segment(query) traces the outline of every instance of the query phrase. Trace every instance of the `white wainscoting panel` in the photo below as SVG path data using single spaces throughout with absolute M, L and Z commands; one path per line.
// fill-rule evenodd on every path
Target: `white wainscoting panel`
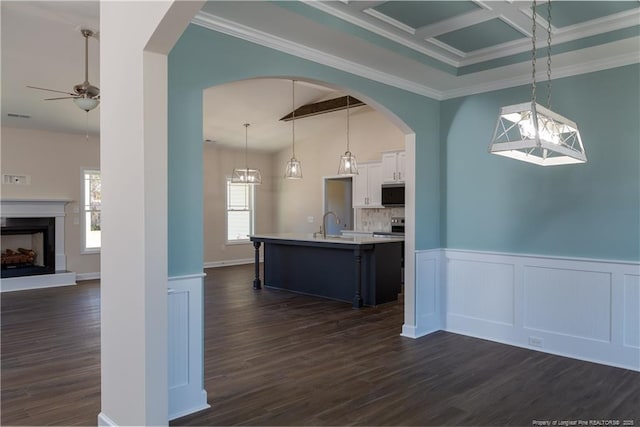
M 189 380 L 189 302 L 190 296 L 188 291 L 178 291 L 174 290 L 169 292 L 168 301 L 168 319 L 170 319 L 168 330 L 169 354 L 169 377 L 168 382 L 170 388 L 182 387 L 188 384 Z
M 638 263 L 482 252 L 445 249 L 442 258 L 447 267 L 441 276 L 444 301 L 442 306 L 445 318 L 443 329 L 453 332 L 546 352 L 640 371 L 640 267 Z M 430 282 L 434 279 L 417 267 L 416 287 L 429 293 L 434 286 Z M 426 272 L 431 268 L 424 264 Z
M 207 393 L 204 387 L 204 338 L 203 321 L 204 317 L 203 306 L 203 274 L 169 278 L 168 302 L 169 382 L 169 421 L 210 407 L 207 402 Z
M 628 274 L 624 276 L 624 330 L 623 334 L 624 338 L 624 346 L 633 348 L 640 349 L 640 275 Z
M 514 268 L 513 264 L 492 263 L 452 259 L 448 261 L 447 315 L 468 317 L 477 320 L 513 326 L 514 322 Z
M 404 325 L 402 335 L 413 338 L 417 338 L 442 329 L 443 325 L 443 297 L 441 285 L 443 281 L 441 277 L 442 250 L 434 250 L 416 251 L 415 260 L 416 282 L 415 293 L 415 311 L 416 325 Z
M 524 266 L 525 328 L 588 339 L 598 340 L 607 342 L 611 340 L 611 302 L 612 280 L 611 273 L 573 270 L 566 269 Z

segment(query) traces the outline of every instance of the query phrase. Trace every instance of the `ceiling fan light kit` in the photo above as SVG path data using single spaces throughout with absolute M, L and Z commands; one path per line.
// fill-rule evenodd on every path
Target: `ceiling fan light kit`
M 65 94 L 70 96 L 44 99 L 47 100 L 52 100 L 73 99 L 76 106 L 85 111 L 88 112 L 94 109 L 99 105 L 100 99 L 100 89 L 92 84 L 88 81 L 88 47 L 89 37 L 93 37 L 95 33 L 91 30 L 87 29 L 81 29 L 80 31 L 85 40 L 85 59 L 84 64 L 85 78 L 83 83 L 75 85 L 73 88 L 73 93 L 50 89 L 32 86 L 26 86 L 29 88 Z
M 547 4 L 548 17 L 547 38 L 547 73 L 548 81 L 547 92 L 548 96 L 546 108 L 536 102 L 536 0 L 532 1 L 532 93 L 531 102 L 501 107 L 493 136 L 489 149 L 490 153 L 543 166 L 585 163 L 587 159 L 583 144 L 576 123 L 550 110 L 551 98 L 551 9 L 550 0 Z
M 99 100 L 94 98 L 84 97 L 79 97 L 77 98 L 73 98 L 73 102 L 81 109 L 88 112 L 92 110 L 98 106 L 99 102 Z

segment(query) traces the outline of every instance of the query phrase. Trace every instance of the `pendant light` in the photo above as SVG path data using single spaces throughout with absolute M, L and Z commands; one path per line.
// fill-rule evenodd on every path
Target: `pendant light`
M 292 80 L 292 117 L 291 121 L 292 125 L 292 155 L 291 159 L 287 162 L 286 166 L 285 175 L 285 179 L 302 179 L 301 164 L 296 158 L 295 155 L 295 80 Z
M 532 11 L 533 18 L 532 33 L 532 93 L 531 102 L 501 107 L 493 138 L 489 148 L 490 153 L 507 157 L 543 166 L 582 163 L 587 161 L 586 155 L 576 123 L 552 111 L 551 106 L 551 0 L 547 4 L 548 25 L 547 30 L 547 108 L 536 103 L 536 0 L 533 0 Z
M 350 98 L 347 94 L 347 109 L 346 107 L 347 115 L 347 134 L 347 149 L 345 153 L 341 156 L 338 171 L 338 175 L 352 176 L 358 174 L 357 164 L 356 157 L 350 152 L 349 143 L 349 114 Z
M 234 168 L 231 183 L 256 184 L 262 184 L 261 175 L 259 169 L 250 169 L 248 166 L 248 128 L 250 125 L 248 122 L 243 125 L 245 128 L 245 168 Z

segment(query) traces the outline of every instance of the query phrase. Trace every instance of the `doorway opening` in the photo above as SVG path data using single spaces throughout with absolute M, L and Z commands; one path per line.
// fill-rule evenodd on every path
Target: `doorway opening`
M 339 221 L 328 221 L 326 225 L 326 235 L 340 235 L 343 230 L 354 230 L 354 213 L 352 199 L 352 177 L 325 177 L 323 181 L 324 208 L 324 212 L 333 212 L 339 219 Z

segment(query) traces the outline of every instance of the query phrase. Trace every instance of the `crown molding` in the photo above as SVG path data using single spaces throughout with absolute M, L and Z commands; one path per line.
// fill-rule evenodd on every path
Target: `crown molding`
M 594 72 L 640 63 L 640 52 L 630 52 L 610 57 L 596 59 L 566 66 L 554 68 L 553 75 L 554 79 L 569 77 Z M 507 79 L 474 85 L 470 85 L 450 90 L 443 91 L 443 100 L 482 93 L 505 89 L 522 85 L 531 84 L 531 75 L 523 75 Z
M 325 2 L 317 1 L 301 0 L 305 4 L 372 32 L 373 33 L 412 49 L 427 56 L 451 66 L 459 67 L 459 62 L 449 57 L 422 44 L 406 38 L 406 36 L 399 34 L 381 27 L 367 20 L 340 9 Z M 373 14 L 363 11 L 363 14 L 374 16 Z M 377 12 L 374 19 L 380 19 L 377 15 L 382 15 Z M 387 25 L 396 26 L 387 22 L 387 20 L 383 20 Z M 400 29 L 399 31 L 405 31 Z M 392 18 L 387 19 L 392 20 Z
M 478 76 L 484 73 L 492 73 L 491 70 L 466 75 L 462 77 L 452 77 L 463 82 L 454 89 L 440 91 L 425 85 L 406 80 L 316 49 L 310 48 L 298 43 L 222 18 L 200 11 L 192 20 L 193 24 L 283 52 L 343 71 L 367 78 L 378 82 L 440 101 L 460 97 L 525 85 L 531 83 L 531 77 L 528 71 L 511 78 L 501 78 L 493 81 L 474 84 L 472 79 L 474 75 Z M 598 59 L 576 62 L 566 66 L 554 68 L 553 79 L 567 77 L 640 63 L 640 51 L 628 51 L 610 56 L 594 55 Z M 624 41 L 611 42 L 607 51 L 615 52 L 615 44 L 624 43 Z M 596 47 L 582 49 L 585 54 Z M 513 64 L 505 67 L 514 67 L 520 64 Z
M 363 9 L 362 12 L 379 20 L 387 23 L 409 34 L 414 35 L 416 31 L 414 28 L 384 14 L 379 12 L 372 8 Z
M 201 11 L 191 20 L 193 24 L 283 52 L 346 72 L 357 75 L 391 86 L 438 100 L 442 100 L 442 92 L 435 90 L 431 88 L 354 62 L 271 34 Z

